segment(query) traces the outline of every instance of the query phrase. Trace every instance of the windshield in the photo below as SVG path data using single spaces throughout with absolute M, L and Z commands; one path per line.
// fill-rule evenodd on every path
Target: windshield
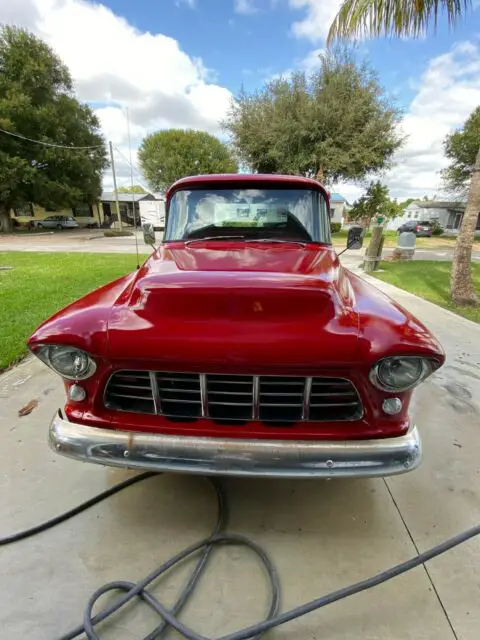
M 330 228 L 325 199 L 320 191 L 305 189 L 213 189 L 182 190 L 175 192 L 170 202 L 167 226 L 164 240 L 169 241 L 233 236 L 248 239 L 274 239 L 313 242 L 330 243 Z

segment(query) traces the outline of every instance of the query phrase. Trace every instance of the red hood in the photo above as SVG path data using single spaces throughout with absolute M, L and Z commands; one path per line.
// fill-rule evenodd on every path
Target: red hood
M 165 365 L 200 366 L 215 369 L 216 365 L 276 368 L 291 365 L 319 366 L 329 363 L 337 364 L 357 361 L 358 316 L 352 309 L 354 301 L 353 290 L 332 248 L 313 245 L 211 241 L 202 241 L 187 246 L 177 243 L 162 247 L 143 267 L 135 280 L 114 305 L 109 321 L 108 352 L 112 358 L 152 358 L 165 361 Z
M 215 241 L 192 244 L 186 247 L 181 242 L 164 246 L 148 260 L 141 269 L 89 294 L 60 311 L 41 325 L 29 339 L 30 347 L 43 342 L 75 345 L 88 351 L 93 355 L 115 361 L 119 367 L 151 366 L 168 370 L 240 372 L 313 372 L 327 366 L 340 367 L 353 363 L 367 367 L 385 355 L 404 354 L 422 354 L 435 357 L 443 362 L 444 354 L 438 342 L 417 319 L 370 284 L 341 267 L 337 256 L 331 248 L 317 245 L 235 243 Z

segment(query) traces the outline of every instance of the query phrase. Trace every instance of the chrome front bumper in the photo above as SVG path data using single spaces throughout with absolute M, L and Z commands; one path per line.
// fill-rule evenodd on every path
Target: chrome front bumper
M 50 426 L 50 445 L 56 452 L 75 459 L 112 466 L 146 470 L 206 474 L 299 478 L 304 477 L 355 477 L 384 476 L 404 473 L 417 467 L 421 460 L 421 443 L 417 428 L 413 426 L 404 436 L 384 439 L 339 441 L 286 441 L 180 436 L 132 432 L 86 426 L 64 420 L 59 412 L 54 417 Z

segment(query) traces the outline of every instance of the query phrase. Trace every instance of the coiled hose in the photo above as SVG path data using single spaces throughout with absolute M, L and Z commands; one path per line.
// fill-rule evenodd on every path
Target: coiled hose
M 86 605 L 82 624 L 62 635 L 59 640 L 72 640 L 85 633 L 89 640 L 101 640 L 94 628 L 135 598 L 139 598 L 157 612 L 161 620 L 158 626 L 141 640 L 159 640 L 171 626 L 187 640 L 210 640 L 182 623 L 178 617 L 183 607 L 193 592 L 215 546 L 227 544 L 245 546 L 255 553 L 265 568 L 270 582 L 271 594 L 268 612 L 263 621 L 222 637 L 217 640 L 230 640 L 259 639 L 269 630 L 337 601 L 379 585 L 432 559 L 480 534 L 480 525 L 475 526 L 408 560 L 367 579 L 322 596 L 283 613 L 278 613 L 280 602 L 280 584 L 275 567 L 267 554 L 261 547 L 245 536 L 238 534 L 225 532 L 228 508 L 225 495 L 217 479 L 207 478 L 216 493 L 218 508 L 217 520 L 211 535 L 186 548 L 158 567 L 139 582 L 117 581 L 106 584 L 93 593 Z M 146 588 L 168 570 L 199 551 L 199 559 L 186 585 L 172 609 L 166 609 Z M 0 546 L 11 544 L 43 532 L 69 519 L 128 487 L 159 474 L 148 472 L 130 478 L 65 512 L 36 526 L 0 539 Z M 110 591 L 124 592 L 115 602 L 93 616 L 93 610 L 99 598 Z

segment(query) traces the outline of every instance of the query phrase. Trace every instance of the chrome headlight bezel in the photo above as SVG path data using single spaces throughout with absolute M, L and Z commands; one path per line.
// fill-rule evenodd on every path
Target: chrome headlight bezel
M 70 345 L 56 344 L 41 344 L 34 347 L 32 351 L 37 357 L 56 373 L 65 379 L 75 381 L 88 379 L 96 373 L 97 366 L 95 361 L 90 354 L 82 349 Z M 82 358 L 85 364 L 79 371 L 66 372 L 58 367 L 52 361 L 52 357 L 56 351 L 56 355 L 69 352 L 78 354 L 79 358 Z
M 379 360 L 371 369 L 369 374 L 369 378 L 372 384 L 380 390 L 392 393 L 405 392 L 415 387 L 425 380 L 430 375 L 434 372 L 438 365 L 434 360 L 423 356 L 400 355 L 386 357 Z M 391 360 L 416 360 L 420 364 L 418 377 L 413 381 L 407 384 L 393 385 L 382 380 L 382 365 Z

